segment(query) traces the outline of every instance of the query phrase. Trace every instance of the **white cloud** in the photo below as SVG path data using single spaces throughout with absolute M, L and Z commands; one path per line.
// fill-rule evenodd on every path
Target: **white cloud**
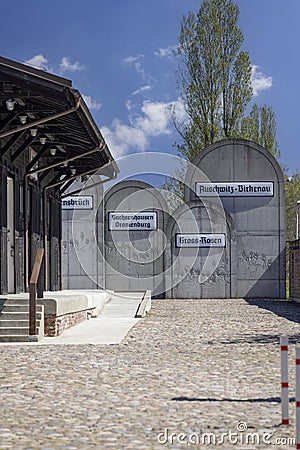
M 27 64 L 36 68 L 44 70 L 48 72 L 53 72 L 53 68 L 51 68 L 48 64 L 48 60 L 43 54 L 40 54 L 36 55 L 32 58 L 24 62 Z M 76 60 L 73 64 L 68 57 L 63 57 L 61 60 L 60 67 L 61 73 L 66 72 L 66 71 L 73 72 L 81 70 L 85 69 L 83 68 L 86 68 L 77 61 Z
M 90 96 L 86 95 L 82 95 L 83 98 L 89 109 L 96 111 L 99 111 L 97 110 L 101 109 L 102 105 L 101 103 L 94 99 Z
M 144 57 L 144 55 L 140 54 L 141 55 L 131 56 L 127 57 L 122 60 L 123 64 L 126 65 L 130 65 L 134 64 L 140 60 L 140 59 Z
M 77 61 L 76 60 L 73 64 L 68 57 L 63 57 L 60 64 L 60 67 L 62 71 L 63 72 L 67 71 L 72 72 L 83 70 L 85 67 L 82 65 Z
M 261 91 L 268 89 L 272 87 L 273 80 L 271 76 L 266 76 L 261 72 L 258 70 L 258 66 L 254 65 L 252 66 L 251 79 L 253 89 L 253 93 L 254 97 L 259 95 Z
M 130 118 L 130 125 L 123 124 L 119 119 L 114 119 L 111 127 L 103 127 L 101 131 L 110 149 L 115 157 L 121 156 L 132 150 L 143 151 L 147 150 L 151 138 L 169 134 L 171 133 L 170 121 L 171 111 L 174 107 L 179 110 L 184 108 L 181 99 L 174 102 L 161 102 L 143 101 L 140 112 L 132 118 Z M 131 102 L 127 103 L 127 109 L 131 112 L 132 107 Z
M 40 69 L 47 71 L 51 71 L 51 69 L 48 65 L 48 59 L 41 54 L 37 54 L 39 55 L 36 55 L 32 58 L 28 60 L 25 61 L 25 64 L 32 66 L 35 68 Z
M 168 105 L 168 112 L 169 116 L 173 115 L 175 113 L 177 120 L 181 122 L 185 122 L 188 120 L 189 120 L 183 100 L 179 97 L 176 101 L 169 102 Z
M 161 58 L 168 57 L 166 58 L 170 58 L 174 57 L 174 52 L 177 48 L 177 46 L 175 45 L 171 45 L 163 48 L 159 48 L 159 51 L 154 53 L 157 56 Z
M 111 128 L 106 127 L 102 127 L 101 131 L 109 147 L 115 158 L 119 157 L 125 154 L 129 149 L 136 148 L 140 151 L 144 151 L 147 146 L 147 137 L 143 131 L 133 126 L 129 126 L 121 123 L 120 119 L 114 119 Z
M 136 72 L 144 76 L 145 74 L 145 72 L 140 61 L 140 60 L 145 56 L 141 54 L 136 56 L 131 56 L 127 57 L 122 60 L 123 64 L 128 66 L 132 66 L 135 68 Z
M 144 86 L 143 86 L 139 88 L 133 92 L 132 93 L 131 95 L 134 96 L 138 94 L 143 93 L 143 92 L 151 90 L 151 86 L 150 85 L 146 85 Z
M 142 78 L 147 85 L 149 85 L 153 84 L 153 82 L 157 81 L 155 78 L 147 73 L 146 72 L 141 62 L 142 58 L 144 58 L 144 54 L 140 54 L 135 56 L 130 56 L 123 59 L 122 62 L 124 66 L 133 66 L 136 71 Z
M 132 109 L 132 101 L 129 99 L 126 103 L 126 108 L 130 113 Z
M 171 131 L 169 130 L 168 103 L 158 102 L 144 101 L 141 110 L 143 114 L 136 118 L 136 126 L 142 130 L 143 130 L 146 135 L 151 136 L 158 136 L 164 134 L 170 134 Z

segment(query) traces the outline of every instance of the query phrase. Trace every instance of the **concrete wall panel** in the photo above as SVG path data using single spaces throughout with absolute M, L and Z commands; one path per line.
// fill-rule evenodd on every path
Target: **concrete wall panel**
M 67 209 L 62 211 L 62 252 L 63 274 L 63 289 L 87 289 L 104 288 L 103 273 L 103 259 L 98 255 L 104 253 L 102 248 L 103 242 L 102 236 L 103 230 L 103 216 L 100 205 L 103 198 L 103 186 L 99 185 L 95 187 L 92 186 L 75 195 L 91 196 L 93 201 L 93 209 Z M 69 190 L 75 191 L 84 185 L 81 183 L 75 183 Z M 94 176 L 92 182 L 90 179 L 89 183 L 96 183 L 100 181 L 99 177 Z
M 105 218 L 104 222 L 105 230 L 105 270 L 106 288 L 118 291 L 127 290 L 140 290 L 151 289 L 153 296 L 164 296 L 164 261 L 163 256 L 165 245 L 164 228 L 165 224 L 166 204 L 160 193 L 149 184 L 137 181 L 123 181 L 113 186 L 105 195 Z M 156 213 L 157 229 L 122 229 L 124 228 L 110 230 L 110 214 L 119 214 L 123 217 L 131 213 L 141 214 Z M 120 223 L 126 223 L 121 218 Z
M 191 167 L 187 173 L 186 184 L 194 188 L 197 182 L 203 182 L 196 168 L 199 168 L 212 183 L 230 183 L 239 182 L 244 184 L 264 182 L 273 184 L 274 190 L 273 194 L 261 197 L 252 192 L 249 196 L 239 196 L 235 193 L 231 196 L 220 196 L 219 199 L 223 206 L 225 213 L 231 217 L 235 232 L 236 245 L 231 248 L 231 266 L 232 296 L 237 297 L 261 297 L 278 298 L 285 295 L 285 203 L 283 174 L 278 164 L 271 154 L 262 147 L 253 142 L 240 139 L 234 139 L 217 142 L 211 145 L 199 153 L 193 162 L 195 167 Z M 185 190 L 185 200 L 198 202 L 202 199 L 190 189 Z M 203 197 L 202 201 L 208 199 Z

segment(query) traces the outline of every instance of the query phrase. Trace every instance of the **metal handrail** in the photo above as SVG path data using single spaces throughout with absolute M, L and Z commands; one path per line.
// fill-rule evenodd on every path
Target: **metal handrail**
M 40 272 L 43 257 L 44 253 L 44 248 L 38 248 L 36 254 L 35 261 L 29 285 L 29 335 L 36 335 L 36 328 L 37 320 L 36 316 L 37 302 L 37 284 Z

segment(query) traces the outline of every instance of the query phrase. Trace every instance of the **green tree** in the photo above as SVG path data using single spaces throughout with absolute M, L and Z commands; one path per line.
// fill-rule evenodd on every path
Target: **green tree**
M 183 141 L 177 147 L 180 155 L 190 161 L 206 146 L 220 139 L 238 137 L 255 141 L 265 147 L 278 159 L 280 155 L 278 144 L 276 138 L 276 125 L 275 116 L 272 108 L 266 105 L 261 106 L 253 105 L 250 115 L 246 117 L 246 109 L 253 95 L 251 79 L 251 67 L 249 54 L 241 50 L 243 35 L 238 25 L 239 10 L 232 0 L 204 0 L 197 14 L 191 13 L 182 19 L 177 55 L 179 64 L 179 82 L 180 94 L 186 109 L 188 120 L 183 122 L 176 116 L 176 110 L 173 110 L 173 123 Z M 166 180 L 163 188 L 183 197 L 183 188 L 184 174 L 181 170 L 173 178 Z
M 254 104 L 251 111 L 249 116 L 243 119 L 241 125 L 241 136 L 246 139 L 252 140 L 261 145 L 265 148 L 279 161 L 280 156 L 280 152 L 276 137 L 276 124 L 275 115 L 271 107 L 266 105 L 260 106 Z
M 296 213 L 297 203 L 300 199 L 300 175 L 297 170 L 293 175 L 289 177 L 285 173 L 285 186 L 286 208 L 286 240 L 291 241 L 295 240 L 296 236 Z M 288 250 L 289 246 L 287 243 L 286 263 L 287 271 L 287 275 L 289 272 L 289 254 Z M 287 276 L 287 296 L 289 296 L 289 276 Z M 300 232 L 300 226 L 299 228 L 299 234 Z
M 300 175 L 297 170 L 291 177 L 285 176 L 285 185 L 286 207 L 286 236 L 288 241 L 294 240 L 296 235 L 296 211 L 297 203 L 300 199 Z M 300 226 L 299 228 L 299 234 L 300 232 Z
M 189 120 L 187 124 L 179 124 L 175 114 L 174 121 L 183 141 L 179 148 L 180 153 L 190 160 L 204 147 L 215 141 L 220 139 L 240 136 L 240 129 L 246 108 L 252 97 L 251 68 L 249 54 L 241 50 L 243 35 L 238 25 L 239 10 L 232 0 L 204 0 L 197 14 L 191 13 L 182 20 L 177 53 L 179 63 L 180 85 L 180 93 L 186 108 Z
M 253 96 L 251 80 L 251 66 L 249 54 L 241 49 L 243 41 L 243 34 L 238 25 L 239 10 L 232 0 L 203 0 L 199 10 L 197 14 L 191 13 L 182 19 L 177 55 L 179 64 L 179 90 L 189 119 L 181 123 L 173 110 L 173 123 L 182 139 L 181 143 L 177 145 L 179 154 L 190 161 L 206 146 L 218 140 L 226 138 L 240 137 L 254 141 L 266 148 L 279 162 L 280 152 L 276 137 L 276 124 L 275 115 L 271 107 L 266 105 L 260 106 L 255 103 L 247 117 L 246 109 Z M 300 198 L 300 175 L 297 171 L 289 178 L 287 174 L 287 169 L 284 169 L 285 176 L 287 240 L 295 239 L 295 210 L 297 202 Z M 174 193 L 179 197 L 183 198 L 183 190 L 184 172 L 179 170 L 173 177 L 166 180 L 163 188 Z

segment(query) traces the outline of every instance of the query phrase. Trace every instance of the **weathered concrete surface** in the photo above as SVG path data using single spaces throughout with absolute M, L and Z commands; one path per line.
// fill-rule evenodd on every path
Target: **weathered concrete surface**
M 83 190 L 79 195 L 92 196 L 93 200 L 93 210 L 86 209 L 62 210 L 62 260 L 63 274 L 62 279 L 63 289 L 87 289 L 104 288 L 103 269 L 103 260 L 98 257 L 98 253 L 103 251 L 103 224 L 102 219 L 98 219 L 101 215 L 101 211 L 98 207 L 102 200 L 103 194 L 103 186 L 98 184 L 96 187 L 92 185 L 87 189 Z M 67 192 L 71 192 L 88 186 L 76 181 Z M 97 175 L 93 175 L 89 183 L 99 183 L 101 176 Z
M 47 345 L 52 344 L 56 345 L 93 344 L 120 344 L 129 331 L 140 319 L 134 317 L 143 299 L 145 293 L 141 292 L 138 293 L 113 293 L 108 303 L 104 306 L 103 310 L 99 316 L 83 322 L 63 332 L 62 335 L 55 337 L 46 337 L 40 341 L 40 345 Z
M 285 206 L 284 179 L 282 171 L 274 157 L 265 149 L 254 142 L 242 139 L 229 139 L 220 141 L 210 145 L 198 153 L 188 171 L 186 178 L 186 184 L 194 189 L 197 182 L 209 182 L 238 183 L 267 182 L 273 183 L 274 190 L 273 194 L 261 197 L 252 192 L 249 196 L 236 195 L 221 196 L 219 201 L 216 197 L 199 197 L 206 203 L 208 212 L 211 208 L 211 204 L 221 201 L 225 211 L 228 228 L 226 245 L 228 249 L 224 249 L 224 258 L 229 260 L 228 264 L 224 264 L 224 259 L 216 260 L 216 271 L 205 287 L 206 293 L 200 297 L 205 298 L 222 297 L 224 290 L 224 278 L 229 285 L 230 293 L 229 297 L 236 298 L 242 297 L 255 298 L 285 298 L 285 248 L 286 244 L 285 231 Z M 195 289 L 194 293 L 190 292 L 186 297 L 197 297 L 202 292 L 196 276 L 194 282 Z M 198 203 L 199 199 L 192 190 L 186 189 L 185 196 L 185 201 L 191 200 Z M 201 268 L 201 262 L 197 260 L 194 267 L 196 274 Z M 204 220 L 203 232 L 207 232 L 207 226 Z M 197 166 L 206 176 L 201 175 L 196 168 Z M 185 261 L 179 261 L 182 266 Z M 229 265 L 230 271 L 226 272 Z
M 92 290 L 84 289 L 78 289 L 76 290 L 46 291 L 42 294 L 44 295 L 42 299 L 37 299 L 38 304 L 44 305 L 45 309 L 45 315 L 54 315 L 58 316 L 70 313 L 94 308 L 96 315 L 100 313 L 104 306 L 109 300 L 113 291 L 109 291 L 90 289 Z M 13 300 L 29 300 L 29 293 L 21 293 L 19 294 L 12 294 L 0 295 L 0 301 L 8 299 Z
M 165 291 L 164 282 L 164 276 L 163 253 L 165 244 L 163 232 L 165 225 L 167 206 L 160 192 L 147 183 L 135 180 L 127 180 L 116 184 L 105 193 L 105 218 L 104 222 L 105 230 L 105 269 L 105 289 L 113 289 L 117 291 L 140 291 L 151 290 L 153 297 L 161 295 Z M 141 215 L 149 213 L 156 213 L 157 223 L 157 229 L 123 229 L 109 230 L 109 213 L 118 213 L 123 214 L 136 212 Z
M 230 232 L 228 225 L 226 224 L 224 211 L 217 207 L 213 208 L 204 207 L 200 201 L 188 202 L 180 207 L 173 213 L 173 217 L 169 221 L 166 229 L 167 243 L 167 250 L 165 253 L 165 271 L 167 280 L 166 285 L 169 289 L 166 293 L 167 298 L 231 298 L 231 274 L 230 269 L 231 245 L 230 238 L 226 243 L 226 247 L 181 248 L 177 248 L 175 244 L 177 234 L 184 233 L 209 233 L 219 233 L 229 236 Z
M 280 427 L 281 412 L 279 400 L 280 390 L 280 362 L 279 335 L 287 332 L 292 343 L 289 355 L 290 367 L 290 396 L 294 398 L 294 343 L 300 340 L 300 306 L 289 302 L 230 300 L 154 300 L 149 314 L 134 327 L 121 345 L 105 346 L 86 345 L 62 346 L 4 346 L 0 348 L 1 361 L 0 448 L 18 450 L 55 449 L 130 449 L 134 450 L 172 448 L 268 449 L 272 448 L 281 449 L 294 448 L 294 445 L 281 445 L 274 441 L 279 438 L 294 438 L 294 403 L 291 403 L 291 427 Z M 271 433 L 272 445 L 266 444 L 235 445 L 227 441 L 222 445 L 182 445 L 174 438 L 174 444 L 159 444 L 157 436 L 167 429 L 172 433 L 187 435 L 212 432 L 220 439 L 221 433 L 236 432 L 237 424 L 242 422 L 247 425 L 249 433 L 258 433 L 262 441 L 265 432 Z
M 45 315 L 53 315 L 58 316 L 88 309 L 95 309 L 95 315 L 98 315 L 109 300 L 111 295 L 109 291 L 97 290 L 78 289 L 76 290 L 67 290 L 51 292 L 45 292 L 43 300 L 42 298 L 37 301 L 45 306 Z

